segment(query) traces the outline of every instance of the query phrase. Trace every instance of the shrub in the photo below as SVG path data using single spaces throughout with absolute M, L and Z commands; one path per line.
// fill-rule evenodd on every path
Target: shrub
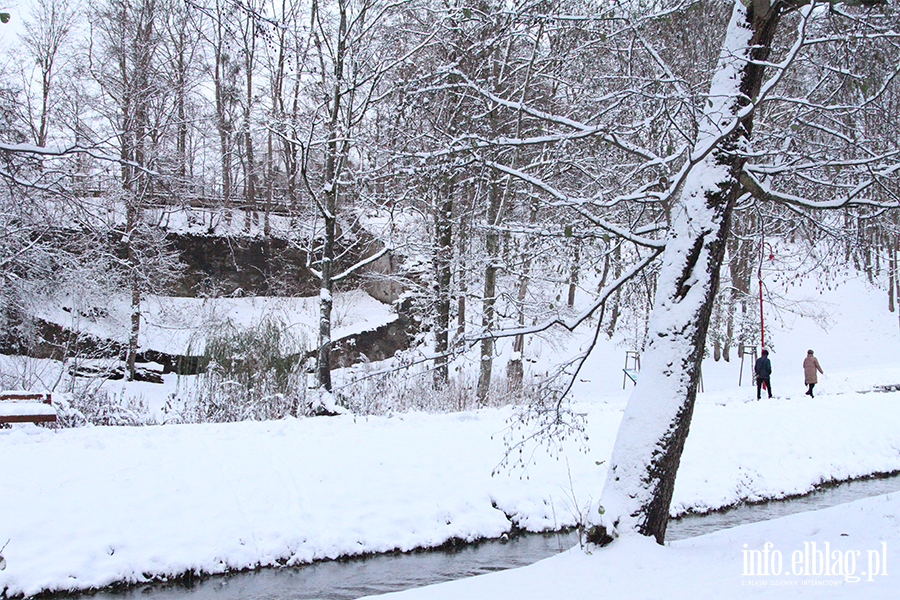
M 199 422 L 227 422 L 231 421 L 276 419 L 290 415 L 297 416 L 298 408 L 305 405 L 305 376 L 300 367 L 302 340 L 291 334 L 289 329 L 281 321 L 265 319 L 257 327 L 241 328 L 228 320 L 207 342 L 202 360 L 204 368 L 199 378 L 194 401 L 189 403 L 185 420 Z

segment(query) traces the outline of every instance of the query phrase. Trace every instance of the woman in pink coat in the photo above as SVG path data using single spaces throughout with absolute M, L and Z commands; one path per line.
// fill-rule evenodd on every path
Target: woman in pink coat
M 810 349 L 803 363 L 803 366 L 805 378 L 805 383 L 808 387 L 806 395 L 813 397 L 813 389 L 817 381 L 817 371 L 824 374 L 817 359 L 814 355 L 813 350 Z

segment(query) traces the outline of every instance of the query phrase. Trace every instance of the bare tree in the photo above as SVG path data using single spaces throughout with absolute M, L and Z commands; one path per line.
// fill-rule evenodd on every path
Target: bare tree
M 51 118 L 57 103 L 55 97 L 58 93 L 54 86 L 60 68 L 59 61 L 65 61 L 70 54 L 66 52 L 75 23 L 76 15 L 79 9 L 78 5 L 58 0 L 40 0 L 33 5 L 35 13 L 31 19 L 24 22 L 25 34 L 21 36 L 22 41 L 39 72 L 39 101 L 36 107 L 29 102 L 28 107 L 34 143 L 39 146 L 47 145 Z
M 632 531 L 664 541 L 671 496 L 683 446 L 688 434 L 713 300 L 717 291 L 734 209 L 749 187 L 760 203 L 777 198 L 763 178 L 782 170 L 750 165 L 751 135 L 758 108 L 778 88 L 805 49 L 827 42 L 813 33 L 824 14 L 809 2 L 752 3 L 748 6 L 736 1 L 719 58 L 688 157 L 671 187 L 671 218 L 646 349 L 642 358 L 642 376 L 628 404 L 615 444 L 601 503 L 605 512 L 591 539 L 606 544 L 617 534 Z M 876 174 L 854 173 L 854 186 L 842 186 L 832 200 L 821 201 L 780 195 L 780 199 L 797 207 L 809 208 L 873 203 L 862 195 L 895 168 L 888 153 L 877 152 L 869 155 Z M 873 40 L 888 32 L 864 14 L 852 12 L 842 15 L 852 23 L 862 20 L 880 33 L 860 35 Z M 779 48 L 775 37 L 782 19 L 788 19 L 795 31 L 787 46 Z M 774 47 L 779 50 L 779 62 L 769 62 Z M 781 172 L 798 174 L 796 167 Z M 798 97 L 785 102 L 804 102 Z
M 319 280 L 319 319 L 316 382 L 320 389 L 331 390 L 331 318 L 335 285 L 388 252 L 388 246 L 368 254 L 362 260 L 354 261 L 340 273 L 335 272 L 340 212 L 354 197 L 354 182 L 361 179 L 365 165 L 356 158 L 367 154 L 358 144 L 361 129 L 384 95 L 382 84 L 387 74 L 426 43 L 415 40 L 410 46 L 391 47 L 389 37 L 381 37 L 390 18 L 408 3 L 385 3 L 380 0 L 338 0 L 328 4 L 312 2 L 310 17 L 312 36 L 310 59 L 317 63 L 317 80 L 310 91 L 314 106 L 301 173 L 308 193 L 322 222 L 313 270 Z M 353 218 L 344 223 L 348 233 L 354 229 Z
M 129 377 L 133 379 L 139 344 L 142 296 L 166 269 L 157 270 L 153 268 L 160 245 L 162 232 L 145 222 L 145 209 L 154 193 L 152 170 L 160 154 L 158 128 L 154 126 L 152 115 L 159 112 L 158 106 L 168 98 L 157 60 L 161 42 L 162 5 L 156 0 L 110 0 L 93 6 L 95 13 L 93 36 L 96 45 L 91 47 L 91 72 L 109 103 L 108 118 L 117 136 L 121 187 L 121 196 L 108 198 L 123 207 L 124 219 L 114 224 L 126 253 L 124 264 L 127 274 L 131 300 L 131 326 L 126 355 Z
M 240 32 L 239 36 L 243 61 L 244 86 L 242 99 L 243 109 L 243 116 L 240 133 L 243 150 L 241 157 L 244 183 L 244 203 L 245 229 L 249 231 L 252 217 L 257 214 L 257 196 L 259 185 L 259 177 L 254 138 L 255 87 L 254 78 L 258 70 L 257 44 L 260 37 L 261 27 L 256 16 L 260 8 L 253 2 L 249 2 L 245 10 L 239 11 L 239 18 L 237 26 Z
M 193 100 L 199 82 L 201 69 L 198 64 L 202 57 L 200 45 L 200 36 L 192 17 L 202 20 L 203 14 L 194 15 L 184 3 L 174 2 L 165 9 L 164 33 L 165 39 L 161 46 L 161 68 L 170 84 L 172 97 L 171 113 L 167 116 L 175 130 L 174 134 L 175 140 L 173 157 L 170 161 L 173 177 L 178 181 L 174 189 L 184 194 L 189 193 L 189 181 L 193 175 L 196 157 L 192 156 L 191 137 L 196 109 L 196 100 Z

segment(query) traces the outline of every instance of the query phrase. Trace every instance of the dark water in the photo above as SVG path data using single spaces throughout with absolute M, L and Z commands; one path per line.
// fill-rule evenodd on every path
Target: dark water
M 208 578 L 188 586 L 179 584 L 138 586 L 121 591 L 104 591 L 89 596 L 101 600 L 295 600 L 351 600 L 362 596 L 380 594 L 527 565 L 565 550 L 578 543 L 577 533 L 532 534 L 515 537 L 507 542 L 489 541 L 456 549 L 376 556 L 367 558 L 324 562 L 296 568 L 270 569 Z M 802 497 L 753 505 L 740 506 L 725 511 L 670 520 L 667 540 L 683 539 L 735 526 L 828 507 L 858 499 L 900 490 L 900 474 L 888 477 L 858 480 L 824 488 Z M 83 594 L 68 598 L 86 598 Z
M 667 540 L 677 540 L 700 535 L 745 524 L 782 517 L 792 514 L 826 508 L 863 498 L 900 491 L 900 473 L 889 476 L 855 480 L 821 488 L 809 494 L 793 498 L 750 505 L 742 505 L 721 512 L 698 515 L 691 515 L 678 519 L 670 519 L 667 531 Z

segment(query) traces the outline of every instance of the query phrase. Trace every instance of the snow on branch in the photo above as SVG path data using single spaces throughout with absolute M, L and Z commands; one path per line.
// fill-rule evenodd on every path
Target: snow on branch
M 638 245 L 649 248 L 661 250 L 666 246 L 664 241 L 649 238 L 638 235 L 620 226 L 592 216 L 580 205 L 584 203 L 571 198 L 565 193 L 546 182 L 530 175 L 520 170 L 509 167 L 501 163 L 487 161 L 485 164 L 509 175 L 520 179 L 545 192 L 586 217 L 595 225 L 604 229 L 615 235 Z
M 572 129 L 578 138 L 589 137 L 596 137 L 628 153 L 636 155 L 645 160 L 662 163 L 666 160 L 648 149 L 626 142 L 613 133 L 606 132 L 606 128 L 598 126 L 591 126 L 573 119 L 539 110 L 524 103 L 505 99 L 474 84 L 463 72 L 457 70 L 452 73 L 459 77 L 465 87 L 496 104 L 541 120 L 558 124 Z M 511 144 L 517 140 L 497 140 L 493 144 Z
M 58 193 L 60 189 L 51 184 L 43 183 L 36 181 L 31 181 L 15 176 L 6 169 L 0 168 L 0 177 L 9 181 L 13 184 L 21 187 L 34 189 L 45 192 L 52 193 Z
M 332 278 L 332 282 L 337 282 L 347 277 L 359 269 L 376 261 L 387 254 L 390 248 L 386 247 L 380 251 L 369 257 L 353 265 L 341 273 L 333 277 Z
M 560 326 L 569 331 L 573 331 L 605 304 L 606 300 L 626 283 L 642 272 L 647 266 L 654 262 L 656 258 L 662 254 L 664 248 L 656 248 L 653 252 L 633 265 L 617 279 L 611 282 L 601 290 L 596 300 L 586 309 L 572 319 L 566 319 L 557 317 L 532 326 L 486 332 L 475 336 L 466 336 L 466 342 L 473 344 L 487 338 L 499 339 L 521 335 L 529 335 L 545 331 L 555 326 Z
M 101 152 L 95 149 L 77 145 L 45 147 L 27 143 L 11 144 L 0 142 L 0 150 L 15 154 L 28 154 L 40 156 L 61 157 L 78 154 L 84 154 L 103 161 L 117 163 L 129 166 L 151 175 L 160 175 L 157 172 L 135 162 Z
M 741 175 L 741 184 L 750 191 L 753 196 L 762 201 L 778 202 L 797 207 L 813 209 L 836 209 L 863 206 L 886 209 L 893 208 L 900 208 L 900 201 L 881 201 L 863 196 L 864 192 L 878 185 L 878 178 L 870 178 L 856 185 L 848 191 L 844 197 L 827 200 L 818 200 L 772 190 L 768 183 L 757 178 L 751 170 L 745 169 Z M 900 170 L 900 162 L 879 172 L 879 176 L 884 178 L 896 175 Z

